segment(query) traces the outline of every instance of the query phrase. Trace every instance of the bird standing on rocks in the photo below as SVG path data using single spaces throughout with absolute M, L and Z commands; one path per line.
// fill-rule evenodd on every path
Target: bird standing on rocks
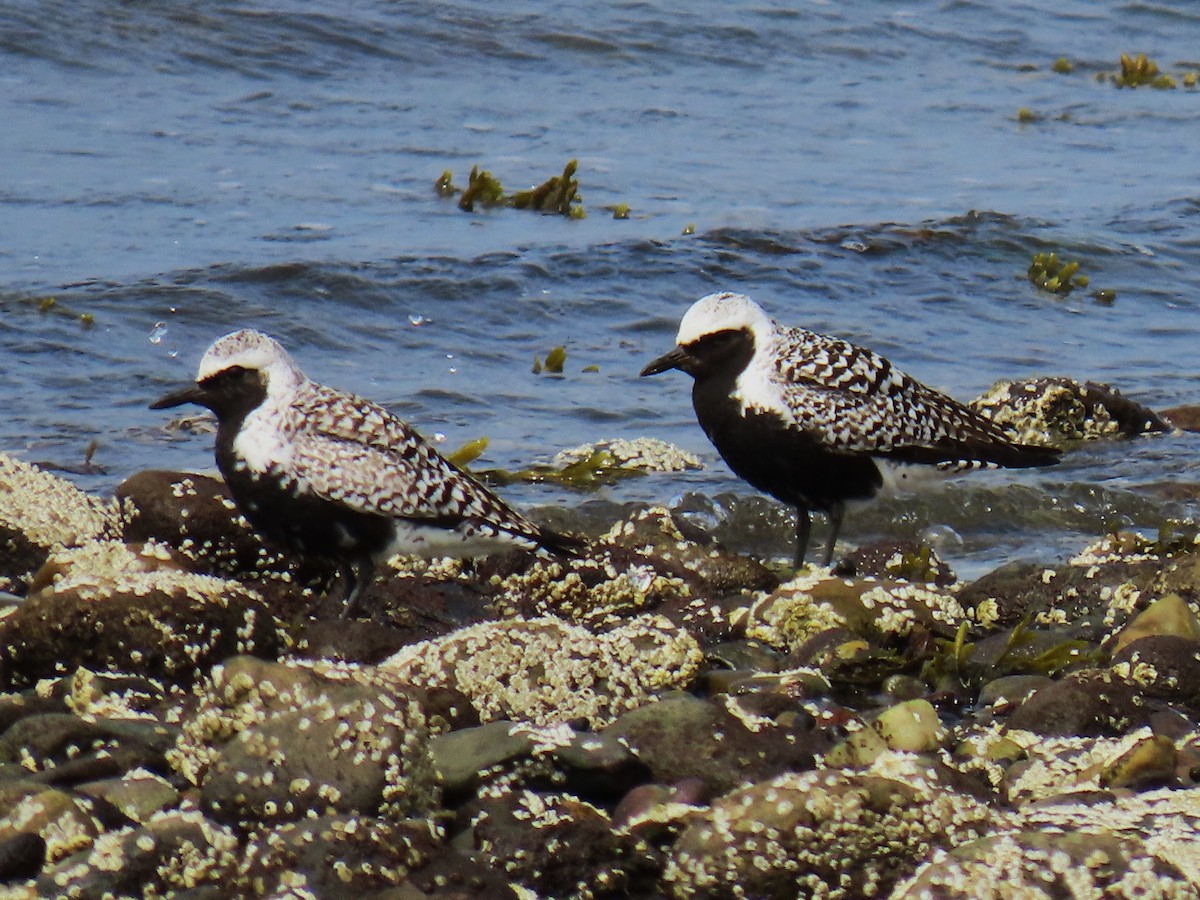
M 201 360 L 195 385 L 164 396 L 150 406 L 155 410 L 193 403 L 209 408 L 217 417 L 216 461 L 239 509 L 254 528 L 273 541 L 300 553 L 333 559 L 348 581 L 343 616 L 348 615 L 373 576 L 375 564 L 396 554 L 471 557 L 516 547 L 562 553 L 577 549 L 583 542 L 537 527 L 443 457 L 406 424 L 377 403 L 310 381 L 278 342 L 257 330 L 240 330 L 216 340 Z
M 831 527 L 823 563 L 829 566 L 848 500 L 872 498 L 884 484 L 880 465 L 926 464 L 948 472 L 990 467 L 1039 467 L 1058 462 L 1059 449 L 1015 443 L 999 424 L 897 370 L 888 360 L 867 349 L 803 329 L 776 324 L 750 297 L 727 292 L 708 295 L 692 305 L 681 320 L 674 349 L 645 366 L 642 377 L 678 368 L 694 377 L 693 404 L 700 425 L 730 468 L 745 481 L 797 510 L 795 567 L 803 565 L 811 530 L 810 509 L 827 512 Z

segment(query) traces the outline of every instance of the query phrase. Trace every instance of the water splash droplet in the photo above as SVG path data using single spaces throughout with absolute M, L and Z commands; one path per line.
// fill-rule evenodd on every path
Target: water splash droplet
M 168 330 L 166 322 L 156 322 L 149 336 L 149 342 L 155 345 L 160 345 Z

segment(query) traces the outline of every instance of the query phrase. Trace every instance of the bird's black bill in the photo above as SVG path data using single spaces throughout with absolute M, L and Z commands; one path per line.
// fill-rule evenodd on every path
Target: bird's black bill
M 671 351 L 652 361 L 641 370 L 640 376 L 647 376 L 661 373 L 669 370 L 682 368 L 690 359 L 689 354 L 681 347 L 676 347 Z
M 205 392 L 197 385 L 193 385 L 186 388 L 169 393 L 159 398 L 150 405 L 149 409 L 161 409 L 172 408 L 191 403 L 204 405 Z

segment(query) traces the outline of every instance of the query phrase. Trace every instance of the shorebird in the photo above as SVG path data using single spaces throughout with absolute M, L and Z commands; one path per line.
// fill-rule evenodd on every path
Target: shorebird
M 150 408 L 161 409 L 192 403 L 207 407 L 217 416 L 216 459 L 241 514 L 266 538 L 296 552 L 332 559 L 347 580 L 342 616 L 347 616 L 373 577 L 375 565 L 396 554 L 471 557 L 516 547 L 559 553 L 575 551 L 583 542 L 536 526 L 439 454 L 410 427 L 378 403 L 310 381 L 278 342 L 257 330 L 238 330 L 215 341 L 201 360 L 195 384 L 160 398 Z
M 1040 467 L 1058 462 L 1059 449 L 1015 443 L 999 424 L 897 370 L 888 360 L 865 348 L 796 327 L 778 325 L 748 296 L 726 292 L 708 295 L 692 305 L 681 320 L 674 349 L 645 366 L 642 377 L 677 368 L 694 377 L 693 404 L 700 426 L 734 473 L 759 490 L 797 509 L 795 567 L 803 566 L 811 530 L 811 509 L 826 512 L 831 526 L 823 564 L 830 565 L 848 500 L 871 499 L 885 483 L 879 466 L 925 464 L 949 472 L 991 467 Z

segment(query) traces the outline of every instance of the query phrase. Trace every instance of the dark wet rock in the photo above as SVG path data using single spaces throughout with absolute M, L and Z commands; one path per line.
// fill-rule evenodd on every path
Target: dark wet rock
M 1161 411 L 1161 416 L 1174 427 L 1188 432 L 1200 432 L 1200 405 L 1184 405 L 1167 409 Z
M 1146 696 L 1177 702 L 1200 711 L 1200 640 L 1170 635 L 1156 635 L 1141 638 L 1126 645 L 1115 654 L 1112 663 L 1113 671 L 1139 686 Z
M 430 742 L 430 749 L 435 767 L 440 776 L 443 789 L 448 800 L 457 800 L 470 795 L 478 785 L 483 773 L 529 757 L 533 754 L 534 742 L 528 734 L 514 731 L 514 723 L 501 720 L 476 727 L 462 729 L 433 737 Z
M 1107 766 L 1100 774 L 1099 783 L 1102 788 L 1123 788 L 1142 789 L 1174 784 L 1179 755 L 1173 740 L 1167 736 L 1153 734 L 1136 744 Z
M 781 727 L 766 719 L 753 722 L 754 730 L 718 702 L 701 700 L 684 694 L 665 698 L 657 703 L 623 715 L 602 733 L 625 744 L 658 782 L 671 783 L 690 778 L 700 779 L 713 794 L 721 794 L 747 781 L 760 780 L 782 772 L 803 770 L 813 767 L 815 754 L 828 748 L 828 737 L 807 730 Z
M 763 643 L 758 641 L 738 640 L 719 643 L 705 648 L 704 653 L 705 666 L 709 669 L 741 670 L 755 672 L 776 672 L 783 666 L 783 657 L 779 652 Z
M 933 847 L 946 847 L 974 839 L 991 823 L 992 815 L 986 806 L 926 784 L 918 777 L 905 781 L 873 775 L 813 772 L 783 775 L 745 787 L 718 799 L 683 832 L 674 848 L 663 878 L 673 896 L 788 898 L 800 896 L 843 898 L 887 895 L 892 885 L 917 866 Z
M 892 894 L 892 900 L 923 900 L 934 897 L 950 900 L 996 900 L 1016 896 L 1036 900 L 1056 900 L 1061 897 L 1154 898 L 1195 898 L 1198 894 L 1195 884 L 1177 867 L 1163 858 L 1138 838 L 1108 834 L 1027 830 L 987 836 L 948 851 L 938 852 Z
M 323 636 L 332 657 L 376 663 L 404 646 L 446 635 L 460 628 L 495 618 L 488 605 L 488 597 L 479 584 L 464 576 L 455 578 L 418 572 L 397 573 L 381 567 L 380 576 L 372 586 L 366 589 L 356 605 L 355 617 L 369 622 L 357 622 L 359 630 L 342 632 L 345 637 L 339 642 L 336 625 L 314 632 Z M 341 594 L 325 598 L 319 607 L 319 613 L 334 619 L 341 612 Z M 372 643 L 366 643 L 367 653 L 355 651 L 371 633 L 360 628 L 365 624 L 376 625 Z M 382 651 L 385 640 L 394 645 L 388 653 L 376 654 L 370 659 L 371 651 Z M 305 633 L 312 636 L 316 623 L 310 623 Z
M 585 799 L 608 802 L 617 800 L 634 786 L 649 779 L 649 770 L 624 743 L 613 734 L 584 732 L 575 734 L 569 744 L 555 748 L 552 754 L 554 761 L 564 774 L 564 786 L 568 791 Z
M 1149 715 L 1139 689 L 1109 671 L 1089 670 L 1070 674 L 1032 694 L 1008 718 L 1007 727 L 1047 735 L 1079 736 L 1120 735 L 1146 723 Z
M 165 769 L 164 754 L 174 737 L 174 730 L 151 722 L 95 719 L 90 721 L 69 713 L 45 713 L 21 719 L 0 735 L 0 761 L 21 764 L 29 770 L 27 776 L 49 784 L 66 784 L 119 774 L 137 766 Z
M 58 554 L 50 562 L 59 569 L 58 577 L 0 622 L 0 678 L 18 686 L 80 667 L 123 671 L 184 682 L 197 671 L 233 654 L 252 652 L 274 657 L 285 648 L 286 638 L 258 599 L 235 583 L 181 571 L 154 546 L 132 548 L 112 541 Z
M 171 546 L 188 559 L 195 571 L 227 578 L 240 579 L 283 576 L 289 581 L 302 584 L 328 580 L 334 571 L 329 563 L 294 558 L 278 548 L 266 545 L 240 514 L 224 481 L 209 475 L 157 470 L 147 470 L 133 474 L 117 487 L 115 495 L 125 506 L 124 539 L 129 542 L 158 541 Z
M 85 494 L 68 481 L 0 452 L 0 590 L 23 594 L 28 580 L 56 548 L 78 546 L 96 540 L 114 536 L 119 529 L 117 505 Z
M 41 869 L 46 857 L 46 843 L 40 835 L 23 831 L 0 840 L 0 882 L 11 882 L 22 881 L 34 878 Z
M 992 679 L 982 686 L 977 700 L 981 706 L 990 706 L 1003 701 L 1007 708 L 1018 705 L 1036 691 L 1047 687 L 1053 683 L 1050 677 L 1042 675 L 1007 675 Z
M 434 857 L 445 854 L 436 830 L 428 820 L 389 821 L 376 818 L 326 815 L 280 826 L 255 835 L 244 853 L 247 863 L 240 868 L 232 884 L 240 893 L 273 896 L 290 895 L 302 886 L 308 894 L 319 897 L 353 897 L 404 884 L 414 872 L 423 869 Z M 460 887 L 490 888 L 494 881 L 465 859 L 458 860 Z
M 0 736 L 20 719 L 39 714 L 66 711 L 66 707 L 61 698 L 43 696 L 32 688 L 18 693 L 0 694 Z
M 427 812 L 437 801 L 437 778 L 429 748 L 428 725 L 420 703 L 398 682 L 384 679 L 372 684 L 353 681 L 353 672 L 326 672 L 241 658 L 217 669 L 199 707 L 184 725 L 184 735 L 170 758 L 177 771 L 200 788 L 200 805 L 219 821 L 239 824 L 293 821 L 315 809 L 343 813 L 403 815 Z
M 45 860 L 54 862 L 91 845 L 101 830 L 101 825 L 92 814 L 87 800 L 75 797 L 66 791 L 29 782 L 11 781 L 0 784 L 0 841 L 8 840 L 19 834 L 35 834 L 45 842 Z
M 196 886 L 197 882 L 213 881 L 219 883 L 219 873 L 229 873 L 236 861 L 237 840 L 231 833 L 192 811 L 171 813 L 155 818 L 145 826 L 112 831 L 96 841 L 93 845 L 47 869 L 37 880 L 37 890 L 44 896 L 66 896 L 86 898 L 110 896 L 160 896 Z
M 838 572 L 850 575 L 900 579 L 915 583 L 932 583 L 942 587 L 952 584 L 956 581 L 953 571 L 930 546 L 913 541 L 880 541 L 859 547 L 839 561 Z
M 480 800 L 472 809 L 471 837 L 477 858 L 510 879 L 535 890 L 539 895 L 557 897 L 580 896 L 586 887 L 603 885 L 605 894 L 620 896 L 622 886 L 629 877 L 627 853 L 604 811 L 570 794 L 545 794 L 519 790 Z
M 74 789 L 78 794 L 107 802 L 118 809 L 123 816 L 133 822 L 144 824 L 157 812 L 175 806 L 179 799 L 179 791 L 164 778 L 143 769 L 128 772 L 122 777 L 77 784 Z

